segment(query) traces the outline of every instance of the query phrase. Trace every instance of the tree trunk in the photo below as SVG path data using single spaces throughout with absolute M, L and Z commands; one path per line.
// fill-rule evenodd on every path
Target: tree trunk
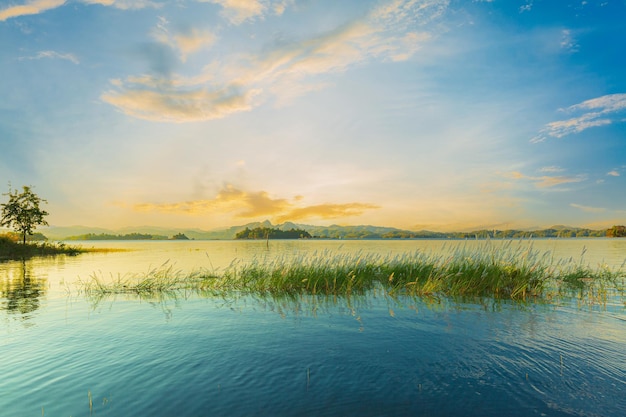
M 23 232 L 23 244 L 26 245 L 26 232 Z

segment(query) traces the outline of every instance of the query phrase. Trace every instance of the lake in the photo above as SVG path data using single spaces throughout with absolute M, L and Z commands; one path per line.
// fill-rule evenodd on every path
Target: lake
M 481 245 L 473 241 L 408 240 L 338 241 L 312 240 L 304 241 L 220 241 L 123 241 L 75 242 L 84 247 L 116 248 L 125 250 L 0 263 L 0 416 L 383 416 L 626 416 L 626 305 L 623 296 L 613 296 L 602 304 L 581 302 L 577 298 L 525 303 L 490 299 L 463 300 L 397 297 L 378 291 L 351 298 L 313 296 L 275 297 L 236 294 L 217 295 L 187 291 L 148 299 L 125 295 L 96 298 L 84 295 L 76 283 L 95 275 L 104 280 L 172 265 L 174 271 L 190 272 L 202 269 L 219 272 L 235 262 L 322 253 L 373 253 L 392 254 L 419 251 L 441 252 L 457 245 Z M 557 239 L 531 241 L 534 248 L 556 258 L 619 269 L 626 258 L 626 239 Z M 530 245 L 528 241 L 514 241 L 511 245 Z

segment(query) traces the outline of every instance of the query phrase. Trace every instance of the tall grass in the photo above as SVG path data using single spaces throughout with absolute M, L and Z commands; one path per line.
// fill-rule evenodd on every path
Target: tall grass
M 167 261 L 159 267 L 153 268 L 142 274 L 120 275 L 115 277 L 111 276 L 107 279 L 100 274 L 94 273 L 86 280 L 79 279 L 77 283 L 82 291 L 91 296 L 96 296 L 118 294 L 135 294 L 141 296 L 152 296 L 176 291 L 184 289 L 200 289 L 205 287 L 204 283 L 208 280 L 209 276 L 206 272 L 201 271 L 197 271 L 190 274 L 183 274 Z
M 381 288 L 390 295 L 476 297 L 489 297 L 510 299 L 549 298 L 567 293 L 581 296 L 606 297 L 610 291 L 618 291 L 623 297 L 624 285 L 624 267 L 614 270 L 605 266 L 591 267 L 571 259 L 555 261 L 549 254 L 536 251 L 531 244 L 500 245 L 487 242 L 480 247 L 468 248 L 462 244 L 439 253 L 416 252 L 393 255 L 362 253 L 342 254 L 329 251 L 317 252 L 311 255 L 283 256 L 271 259 L 257 259 L 246 263 L 236 260 L 221 273 L 198 271 L 188 274 L 176 271 L 167 263 L 143 275 L 122 277 L 106 280 L 94 275 L 90 280 L 80 283 L 84 291 L 90 294 L 110 294 L 131 293 L 145 295 L 189 289 L 222 293 L 227 292 L 272 295 L 328 295 L 349 297 L 354 294 L 363 294 L 373 289 Z

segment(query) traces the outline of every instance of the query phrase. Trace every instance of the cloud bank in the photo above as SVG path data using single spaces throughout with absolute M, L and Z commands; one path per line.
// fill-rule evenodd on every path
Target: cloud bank
M 326 84 L 320 77 L 342 72 L 368 61 L 400 61 L 409 59 L 437 33 L 428 26 L 444 13 L 448 5 L 448 0 L 395 0 L 373 10 L 365 17 L 318 35 L 270 48 L 262 52 L 232 55 L 221 61 L 208 62 L 204 71 L 193 77 L 170 74 L 149 73 L 114 81 L 111 88 L 102 94 L 101 99 L 128 115 L 148 120 L 180 123 L 215 119 L 251 109 L 269 101 L 283 102 L 285 98 L 321 88 Z M 266 9 L 280 3 L 232 0 L 212 0 L 228 10 L 237 11 L 237 22 L 263 15 Z M 160 41 L 170 46 L 182 58 L 194 51 L 181 42 L 173 40 L 168 34 L 160 33 Z M 210 38 L 205 34 L 205 43 Z

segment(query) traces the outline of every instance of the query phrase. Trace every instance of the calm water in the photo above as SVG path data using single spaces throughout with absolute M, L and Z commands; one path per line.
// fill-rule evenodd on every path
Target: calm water
M 447 300 L 394 299 L 380 292 L 349 300 L 316 298 L 278 299 L 233 295 L 222 297 L 198 294 L 180 294 L 176 297 L 145 300 L 123 295 L 94 301 L 78 293 L 75 282 L 95 274 L 103 278 L 148 271 L 167 262 L 176 270 L 223 269 L 235 260 L 304 254 L 317 251 L 395 253 L 418 250 L 441 251 L 460 242 L 424 241 L 270 241 L 269 250 L 263 242 L 84 242 L 83 246 L 121 247 L 132 251 L 0 263 L 0 416 L 317 416 L 443 416 L 472 415 L 626 416 L 626 306 L 621 298 L 600 306 L 564 301 L 552 305 L 486 301 L 462 302 Z M 572 258 L 593 265 L 620 266 L 626 257 L 626 240 L 537 240 L 532 243 L 539 251 L 551 251 L 555 258 Z

